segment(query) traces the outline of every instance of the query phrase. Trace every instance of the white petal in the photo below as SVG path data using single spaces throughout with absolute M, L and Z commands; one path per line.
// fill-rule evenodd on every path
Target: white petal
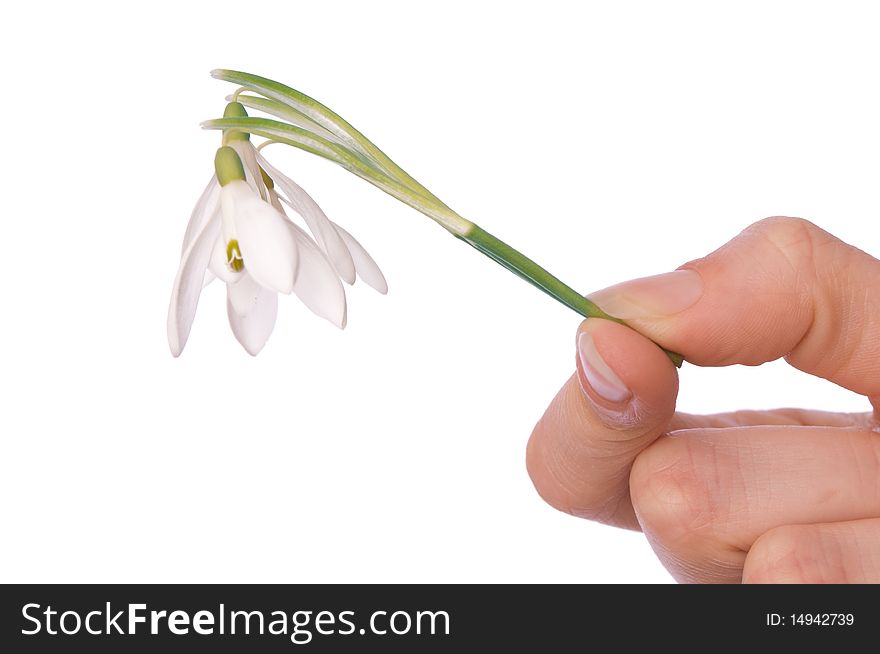
M 256 158 L 257 153 L 256 149 L 250 141 L 244 141 L 236 140 L 229 142 L 229 146 L 235 150 L 242 162 L 244 169 L 247 183 L 257 192 L 261 199 L 268 200 L 268 190 L 263 180 L 259 165 Z
M 254 281 L 252 277 L 246 273 L 242 273 L 240 278 L 236 282 L 227 284 L 227 297 L 231 306 L 239 316 L 244 316 L 248 314 L 257 302 L 264 288 Z
M 216 213 L 212 219 L 206 222 L 199 231 L 195 233 L 188 248 L 184 251 L 172 291 L 167 322 L 167 330 L 169 343 L 172 354 L 176 357 L 182 352 L 190 332 L 205 277 L 205 273 L 211 253 L 212 246 L 219 233 L 219 217 Z
M 205 272 L 203 283 L 203 288 L 207 286 L 216 279 L 216 275 L 208 268 Z
M 235 308 L 233 302 L 238 302 L 232 298 L 241 292 L 240 286 L 245 279 L 250 279 L 246 274 L 237 284 L 227 286 L 227 313 L 232 330 L 236 338 L 249 354 L 256 356 L 265 344 L 272 332 L 276 321 L 278 300 L 275 292 L 262 287 L 251 281 L 257 293 L 250 300 L 250 307 L 245 315 L 239 314 Z
M 257 151 L 257 161 L 285 196 L 291 207 L 303 218 L 313 235 L 315 240 L 325 253 L 341 278 L 348 283 L 353 283 L 355 279 L 355 266 L 347 247 L 331 222 L 313 199 L 298 185 L 268 163 L 269 162 Z
M 287 222 L 291 233 L 296 235 L 299 257 L 299 267 L 293 291 L 310 310 L 342 329 L 346 324 L 346 300 L 344 288 L 336 272 L 324 254 L 306 232 L 293 223 Z
M 245 273 L 233 271 L 227 263 L 227 241 L 222 235 L 217 238 L 213 247 L 208 270 L 216 277 L 227 283 L 235 283 Z
M 288 226 L 289 222 L 286 217 L 261 199 L 243 181 L 235 181 L 224 186 L 221 191 L 221 201 L 224 217 L 231 215 L 246 271 L 261 285 L 278 292 L 289 294 L 292 290 L 297 271 L 297 243 Z
M 357 274 L 364 282 L 382 294 L 386 294 L 388 289 L 387 283 L 384 276 L 378 266 L 370 255 L 356 239 L 342 227 L 333 223 L 336 229 L 344 241 L 350 252 L 356 268 Z
M 220 187 L 216 176 L 212 176 L 202 194 L 195 205 L 186 229 L 181 250 L 181 255 L 185 252 L 196 234 L 200 232 L 206 222 L 212 217 L 219 207 L 219 195 Z

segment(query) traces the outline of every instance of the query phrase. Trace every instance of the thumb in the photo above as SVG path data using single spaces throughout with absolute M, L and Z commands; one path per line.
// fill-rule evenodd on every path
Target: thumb
M 697 365 L 720 366 L 735 364 L 756 365 L 783 357 L 797 369 L 822 377 L 866 396 L 880 396 L 880 261 L 838 239 L 805 220 L 793 218 L 770 218 L 754 224 L 716 251 L 673 272 L 626 282 L 589 295 L 591 300 L 607 312 L 622 319 L 642 333 Z

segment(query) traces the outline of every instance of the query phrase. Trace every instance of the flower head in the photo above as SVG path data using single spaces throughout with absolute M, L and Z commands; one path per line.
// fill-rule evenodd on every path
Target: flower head
M 185 234 L 180 264 L 173 288 L 168 317 L 168 337 L 172 355 L 178 356 L 186 344 L 202 288 L 217 277 L 227 284 L 227 317 L 234 335 L 250 354 L 256 355 L 264 346 L 274 327 L 277 314 L 277 295 L 294 293 L 315 313 L 344 329 L 346 322 L 346 301 L 342 282 L 353 284 L 357 276 L 381 293 L 388 291 L 384 276 L 366 250 L 346 231 L 331 221 L 304 190 L 267 162 L 243 132 L 228 131 L 215 157 L 215 173 L 195 206 Z M 284 209 L 285 204 L 301 217 L 312 235 L 291 220 Z M 230 102 L 225 115 L 243 115 L 244 106 Z

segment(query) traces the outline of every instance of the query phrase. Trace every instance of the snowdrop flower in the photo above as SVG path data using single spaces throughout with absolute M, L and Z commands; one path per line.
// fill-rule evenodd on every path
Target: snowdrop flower
M 387 285 L 381 271 L 367 252 L 349 233 L 329 220 L 311 197 L 300 187 L 268 163 L 250 142 L 248 134 L 229 130 L 215 158 L 215 173 L 196 204 L 186 230 L 179 269 L 174 283 L 168 316 L 168 338 L 172 354 L 177 357 L 185 346 L 193 321 L 202 288 L 216 278 L 226 283 L 228 320 L 236 338 L 250 354 L 256 355 L 265 344 L 276 323 L 278 295 L 294 293 L 315 313 L 341 328 L 346 325 L 346 303 L 342 280 L 351 285 L 357 276 L 381 293 L 387 292 Z M 314 237 L 289 219 L 283 207 L 285 203 L 301 216 Z M 243 105 L 230 102 L 225 115 L 246 115 Z
M 198 297 L 200 274 L 208 281 L 217 274 L 229 285 L 230 322 L 238 338 L 251 353 L 262 347 L 274 321 L 274 306 L 262 294 L 285 291 L 274 277 L 295 261 L 292 291 L 316 312 L 339 324 L 345 324 L 344 294 L 340 305 L 326 268 L 333 269 L 332 282 L 353 281 L 356 274 L 384 293 L 385 281 L 372 259 L 349 234 L 329 221 L 303 190 L 275 170 L 247 141 L 248 134 L 303 150 L 332 162 L 435 221 L 439 226 L 585 318 L 595 317 L 626 324 L 624 320 L 611 315 L 530 258 L 471 221 L 465 219 L 404 170 L 354 126 L 321 102 L 283 83 L 242 71 L 215 69 L 212 77 L 238 85 L 223 117 L 202 122 L 203 128 L 223 131 L 225 141 L 244 163 L 242 175 L 253 195 L 247 197 L 242 190 L 227 190 L 221 176 L 206 188 L 187 231 L 179 280 L 176 284 L 169 324 L 169 339 L 174 353 L 179 353 L 187 336 Z M 284 202 L 303 217 L 315 241 L 301 230 L 292 228 L 294 247 L 284 246 L 282 242 L 265 243 L 269 228 L 264 222 L 237 218 L 237 210 L 229 210 L 231 218 L 226 219 L 227 205 L 258 207 L 271 206 L 282 216 Z M 218 202 L 224 215 L 222 237 L 217 241 L 218 226 L 207 227 L 209 245 L 195 245 Z M 258 269 L 250 270 L 249 258 L 259 256 L 265 246 L 267 254 Z M 684 358 L 673 352 L 665 351 L 674 364 L 680 366 Z M 247 116 L 246 106 L 272 118 Z M 249 278 L 248 292 L 234 286 Z M 243 298 L 244 313 L 234 313 Z M 236 196 L 236 201 L 219 199 L 221 195 Z M 523 134 L 530 138 L 539 133 L 526 130 Z

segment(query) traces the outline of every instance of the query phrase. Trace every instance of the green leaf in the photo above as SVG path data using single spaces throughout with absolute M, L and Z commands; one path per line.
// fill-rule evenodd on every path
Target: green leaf
M 373 184 L 387 193 L 431 218 L 456 235 L 467 234 L 473 227 L 473 223 L 466 220 L 432 197 L 427 197 L 400 182 L 376 167 L 372 161 L 366 161 L 348 148 L 302 128 L 270 119 L 250 117 L 215 119 L 207 121 L 202 124 L 205 129 L 226 130 L 237 130 L 270 139 L 275 142 L 287 144 L 312 153 L 329 160 Z
M 371 141 L 335 112 L 316 100 L 290 87 L 266 78 L 239 71 L 217 69 L 211 72 L 213 77 L 234 83 L 268 98 L 276 100 L 303 115 L 334 135 L 344 144 L 355 150 L 363 153 L 391 176 L 396 178 L 405 185 L 432 199 L 438 203 L 443 204 L 440 200 L 407 173 Z

